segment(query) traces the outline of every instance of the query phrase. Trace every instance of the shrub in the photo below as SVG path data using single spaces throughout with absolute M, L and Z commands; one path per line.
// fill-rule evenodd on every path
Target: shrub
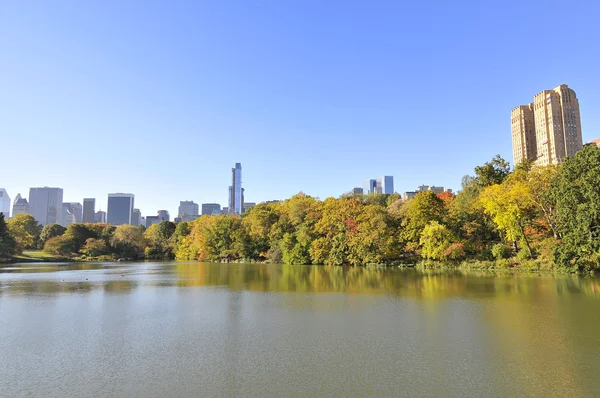
M 502 243 L 498 243 L 492 247 L 491 253 L 496 260 L 507 259 L 510 255 L 510 251 L 508 247 L 504 244 Z

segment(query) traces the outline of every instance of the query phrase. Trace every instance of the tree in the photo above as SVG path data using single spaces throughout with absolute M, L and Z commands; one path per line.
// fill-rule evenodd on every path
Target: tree
M 19 252 L 25 249 L 34 249 L 38 243 L 42 227 L 37 222 L 30 214 L 17 214 L 8 221 L 8 229 L 15 240 L 17 244 L 17 248 Z
M 68 226 L 65 232 L 65 236 L 69 237 L 73 240 L 74 246 L 74 252 L 78 252 L 85 244 L 88 239 L 93 238 L 98 238 L 97 234 L 90 226 L 94 224 L 75 223 Z
M 483 166 L 475 166 L 476 180 L 481 187 L 485 187 L 497 184 L 501 184 L 510 172 L 510 163 L 503 159 L 500 155 L 496 155 L 490 162 L 486 162 Z
M 138 259 L 143 257 L 144 251 L 146 244 L 144 237 L 140 229 L 131 225 L 120 225 L 115 230 L 113 235 L 110 239 L 110 243 L 116 254 L 120 255 L 126 258 Z
M 61 236 L 56 236 L 46 241 L 44 246 L 43 251 L 50 254 L 66 256 L 76 251 L 75 248 L 76 245 L 74 240 L 72 237 L 65 235 L 59 235 Z
M 600 269 L 600 148 L 593 146 L 586 146 L 574 156 L 566 159 L 556 177 L 552 182 L 551 194 L 556 202 L 556 230 L 561 238 L 560 243 L 554 253 L 555 262 L 560 266 L 575 270 L 587 271 Z
M 44 243 L 48 240 L 54 237 L 59 236 L 64 234 L 66 230 L 66 228 L 59 224 L 53 223 L 54 224 L 49 224 L 43 227 L 40 234 L 40 240 L 43 244 Z
M 401 209 L 400 216 L 402 220 L 401 224 L 402 228 L 400 232 L 401 237 L 407 242 L 414 242 L 418 243 L 420 238 L 421 233 L 427 224 L 433 221 L 444 223 L 447 213 L 447 211 L 442 200 L 436 196 L 435 192 L 429 191 L 417 193 L 416 197 L 408 201 Z
M 529 257 L 533 256 L 529 239 L 524 230 L 536 219 L 535 204 L 532 195 L 527 185 L 524 181 L 523 174 L 527 172 L 523 170 L 517 170 L 512 174 L 501 184 L 497 184 L 486 187 L 480 194 L 480 200 L 486 213 L 492 217 L 494 222 L 500 230 L 504 232 L 507 240 L 513 242 L 520 241 L 525 245 Z
M 108 253 L 109 249 L 108 244 L 102 239 L 88 238 L 84 246 L 81 250 L 86 256 L 97 257 Z
M 426 259 L 439 260 L 444 260 L 455 251 L 446 252 L 451 246 L 453 238 L 451 231 L 445 226 L 436 221 L 432 221 L 426 225 L 421 234 L 420 240 L 421 250 L 421 256 Z
M 14 238 L 9 232 L 7 223 L 5 221 L 3 213 L 0 213 L 0 259 L 6 259 L 12 256 L 17 253 L 17 243 Z

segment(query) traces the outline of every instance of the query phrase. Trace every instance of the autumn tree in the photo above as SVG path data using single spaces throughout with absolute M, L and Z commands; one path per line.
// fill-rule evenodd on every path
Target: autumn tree
M 35 249 L 37 245 L 42 228 L 32 216 L 28 214 L 17 214 L 8 221 L 8 229 L 15 240 L 17 244 L 17 248 L 19 252 L 26 249 Z

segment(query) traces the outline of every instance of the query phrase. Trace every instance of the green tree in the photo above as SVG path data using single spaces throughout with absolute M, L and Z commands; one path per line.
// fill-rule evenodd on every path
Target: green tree
M 556 202 L 556 231 L 562 239 L 554 254 L 555 262 L 560 266 L 574 270 L 587 271 L 600 269 L 600 148 L 593 146 L 586 146 L 574 156 L 566 159 L 556 177 L 552 182 L 551 194 Z
M 66 228 L 59 224 L 53 223 L 54 224 L 49 224 L 43 227 L 40 234 L 40 240 L 43 244 L 48 240 L 54 237 L 59 236 L 64 234 L 66 230 Z
M 26 249 L 35 249 L 39 240 L 42 227 L 37 222 L 30 214 L 17 214 L 8 221 L 8 228 L 11 234 L 17 243 L 17 248 L 19 252 Z
M 533 256 L 529 238 L 526 233 L 526 228 L 532 224 L 536 217 L 535 204 L 532 194 L 524 180 L 523 175 L 527 171 L 521 170 L 517 170 L 512 174 L 501 184 L 497 184 L 486 187 L 480 194 L 480 200 L 484 208 L 486 213 L 490 215 L 499 229 L 504 232 L 507 240 L 513 242 L 519 241 L 525 245 L 529 257 Z
M 80 251 L 87 256 L 92 257 L 96 257 L 104 255 L 108 253 L 110 249 L 107 244 L 105 240 L 100 239 L 88 238 L 84 246 Z
M 11 234 L 9 233 L 8 226 L 4 218 L 4 214 L 0 212 L 0 259 L 6 259 L 11 257 L 17 253 L 17 243 Z
M 433 221 L 443 223 L 447 215 L 447 211 L 442 200 L 436 196 L 435 192 L 429 191 L 417 193 L 416 197 L 406 202 L 404 206 L 400 209 L 400 216 L 402 220 L 401 225 L 402 228 L 400 232 L 401 238 L 406 242 L 419 242 L 421 233 L 427 224 Z
M 141 230 L 135 226 L 129 225 L 120 225 L 115 230 L 113 235 L 110 239 L 110 243 L 115 253 L 116 254 L 125 258 L 138 259 L 143 257 L 146 244 Z
M 500 155 L 496 155 L 490 162 L 486 162 L 483 166 L 475 166 L 476 180 L 480 186 L 485 187 L 502 183 L 510 173 L 510 163 L 503 159 Z
M 422 231 L 420 238 L 421 252 L 421 256 L 426 259 L 439 260 L 444 260 L 451 254 L 447 251 L 451 246 L 453 239 L 452 233 L 446 226 L 441 224 L 436 221 L 432 221 L 425 226 L 425 227 Z
M 86 241 L 91 238 L 98 238 L 97 233 L 90 226 L 94 224 L 75 223 L 68 226 L 64 234 L 66 236 L 71 238 L 73 242 L 74 246 L 74 252 L 79 252 L 81 248 L 85 245 Z
M 49 239 L 45 242 L 44 246 L 43 251 L 50 254 L 57 255 L 67 256 L 75 252 L 75 247 L 76 245 L 74 240 L 72 237 L 65 235 L 60 235 Z

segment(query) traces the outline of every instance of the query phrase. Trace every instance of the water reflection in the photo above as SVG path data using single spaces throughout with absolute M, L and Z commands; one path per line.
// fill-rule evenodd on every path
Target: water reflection
M 431 300 L 455 297 L 512 296 L 542 297 L 549 294 L 558 296 L 581 295 L 600 297 L 600 279 L 589 277 L 562 276 L 459 271 L 421 271 L 412 269 L 284 265 L 264 264 L 229 264 L 186 262 L 148 262 L 144 263 L 102 263 L 34 264 L 12 265 L 0 268 L 0 296 L 12 293 L 37 293 L 41 294 L 90 291 L 97 289 L 110 293 L 125 293 L 142 286 L 173 286 L 186 287 L 219 286 L 234 290 L 243 290 L 259 292 L 339 293 L 356 294 L 379 294 L 396 295 Z

